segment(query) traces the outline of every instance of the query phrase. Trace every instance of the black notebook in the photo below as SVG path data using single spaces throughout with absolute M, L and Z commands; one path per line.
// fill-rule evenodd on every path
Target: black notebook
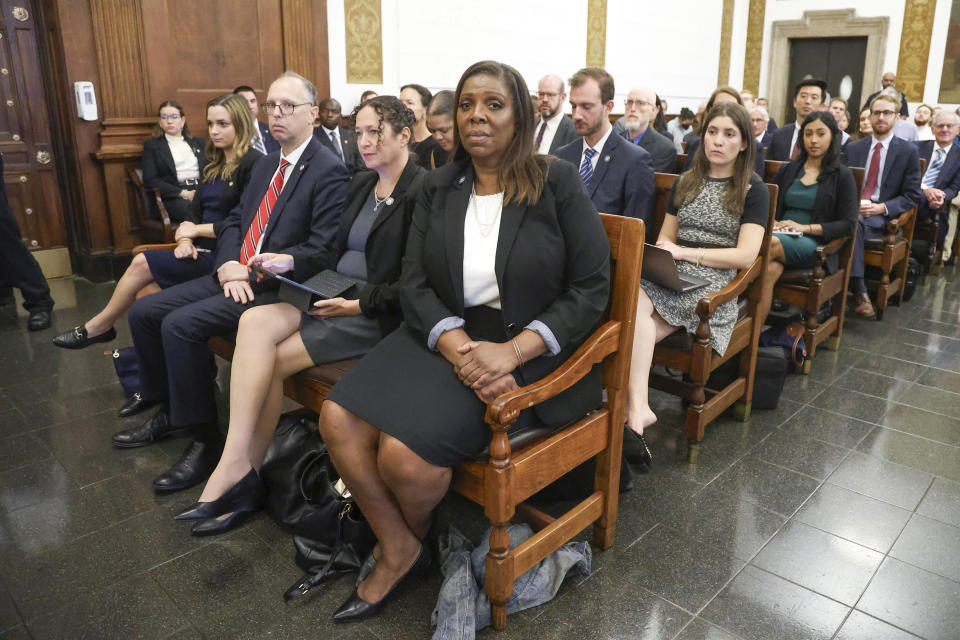
M 278 294 L 279 299 L 292 305 L 303 311 L 308 311 L 317 300 L 328 299 L 344 296 L 364 283 L 363 281 L 343 275 L 333 270 L 325 270 L 308 279 L 303 284 L 281 275 L 278 275 L 258 267 L 254 267 L 256 272 L 268 278 L 274 279 L 280 282 L 280 288 Z

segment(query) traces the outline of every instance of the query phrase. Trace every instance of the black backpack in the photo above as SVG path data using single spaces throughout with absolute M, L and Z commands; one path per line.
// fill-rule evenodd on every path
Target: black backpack
M 917 286 L 923 276 L 923 269 L 920 263 L 911 256 L 908 261 L 902 302 L 908 302 L 913 296 Z M 890 300 L 892 304 L 899 304 L 899 295 L 893 295 Z

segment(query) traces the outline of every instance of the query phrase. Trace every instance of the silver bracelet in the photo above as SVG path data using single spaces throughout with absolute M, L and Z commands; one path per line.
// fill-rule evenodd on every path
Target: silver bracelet
M 512 343 L 514 347 L 518 362 L 518 366 L 522 366 L 524 364 L 521 351 L 515 339 L 513 338 Z

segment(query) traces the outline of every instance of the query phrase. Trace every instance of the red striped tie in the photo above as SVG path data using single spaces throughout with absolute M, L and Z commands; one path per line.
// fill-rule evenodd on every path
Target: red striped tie
M 284 170 L 290 163 L 285 159 L 281 159 L 278 171 L 261 202 L 256 215 L 249 228 L 244 238 L 241 251 L 241 263 L 246 265 L 251 257 L 256 254 L 258 244 L 268 223 L 271 213 L 283 187 L 284 179 Z

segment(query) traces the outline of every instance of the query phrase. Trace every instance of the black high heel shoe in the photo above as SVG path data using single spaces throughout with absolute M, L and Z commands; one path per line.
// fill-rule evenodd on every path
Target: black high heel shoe
M 222 520 L 215 518 L 206 519 L 195 522 L 191 529 L 191 535 L 198 537 L 212 536 L 226 533 L 240 526 L 259 510 L 259 508 L 251 510 L 244 509 L 235 511 L 228 517 Z
M 648 473 L 652 467 L 652 455 L 643 436 L 635 431 L 625 424 L 624 441 L 623 445 L 625 457 L 631 468 L 639 473 Z
M 431 554 L 426 544 L 421 544 L 421 548 L 415 561 L 403 576 L 401 576 L 387 594 L 376 603 L 370 603 L 362 599 L 355 588 L 351 595 L 338 609 L 333 615 L 332 620 L 337 623 L 356 622 L 375 616 L 384 608 L 389 600 L 409 578 L 428 569 L 431 563 Z
M 235 515 L 221 522 L 229 522 L 239 512 L 253 512 L 259 510 L 263 505 L 266 495 L 266 490 L 256 471 L 252 469 L 240 481 L 215 500 L 206 502 L 197 502 L 174 517 L 175 520 L 201 520 L 214 519 L 229 512 Z

